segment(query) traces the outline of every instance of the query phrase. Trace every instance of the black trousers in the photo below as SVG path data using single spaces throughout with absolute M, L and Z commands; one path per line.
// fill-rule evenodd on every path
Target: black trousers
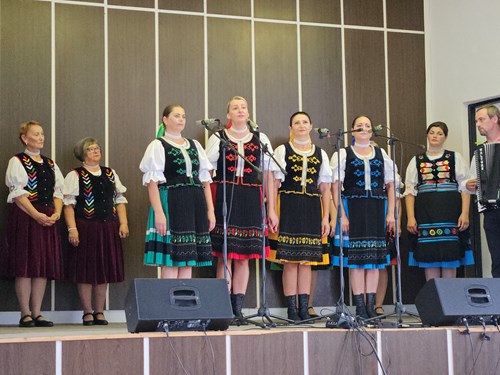
M 492 276 L 495 278 L 500 278 L 500 208 L 485 212 L 484 213 L 484 228 L 491 257 L 492 265 Z

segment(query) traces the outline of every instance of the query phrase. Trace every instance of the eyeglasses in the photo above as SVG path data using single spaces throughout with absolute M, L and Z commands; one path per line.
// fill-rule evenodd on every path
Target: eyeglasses
M 96 152 L 101 151 L 101 147 L 97 146 L 93 146 L 95 147 L 89 147 L 85 150 L 88 152 Z

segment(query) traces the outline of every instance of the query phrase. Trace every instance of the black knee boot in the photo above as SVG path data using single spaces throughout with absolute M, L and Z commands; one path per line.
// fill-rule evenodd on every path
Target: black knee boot
M 366 311 L 369 318 L 373 318 L 378 317 L 378 315 L 375 311 L 375 305 L 376 293 L 367 293 L 366 296 Z
M 309 295 L 307 294 L 299 294 L 298 297 L 299 306 L 298 309 L 298 314 L 302 321 L 303 320 L 310 319 L 311 317 L 308 313 L 308 303 Z
M 354 295 L 354 303 L 356 307 L 356 315 L 363 319 L 367 319 L 368 315 L 366 309 L 364 298 L 364 294 L 360 294 L 358 295 Z
M 296 295 L 292 295 L 288 296 L 284 296 L 286 297 L 288 306 L 287 311 L 287 315 L 288 319 L 295 321 L 300 321 L 301 319 L 299 315 L 298 315 L 296 303 Z
M 237 293 L 239 294 L 231 294 L 231 302 L 233 313 L 235 317 L 234 322 L 238 325 L 244 325 L 249 324 L 243 320 L 242 309 L 243 304 L 245 295 L 241 293 Z

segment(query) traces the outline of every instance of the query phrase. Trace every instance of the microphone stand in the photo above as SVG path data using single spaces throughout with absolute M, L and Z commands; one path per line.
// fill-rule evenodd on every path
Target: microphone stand
M 364 322 L 369 322 L 391 316 L 397 316 L 397 327 L 402 328 L 402 315 L 405 314 L 409 316 L 419 318 L 418 314 L 412 312 L 408 312 L 403 304 L 402 299 L 401 272 L 401 264 L 399 232 L 399 210 L 397 202 L 397 198 L 399 190 L 399 184 L 396 178 L 396 165 L 395 144 L 398 142 L 402 144 L 406 144 L 421 147 L 421 145 L 414 143 L 400 140 L 391 132 L 390 136 L 386 136 L 376 133 L 375 136 L 382 138 L 387 139 L 390 146 L 392 165 L 393 163 L 393 173 L 394 187 L 393 192 L 395 211 L 394 213 L 395 217 L 395 243 L 397 258 L 397 302 L 396 300 L 394 311 L 391 313 L 380 315 L 376 317 L 364 320 Z
M 336 136 L 337 162 L 337 198 L 337 226 L 339 230 L 339 259 L 340 281 L 340 294 L 335 313 L 324 315 L 301 321 L 301 323 L 305 323 L 314 321 L 325 318 L 325 317 L 334 323 L 327 322 L 326 326 L 329 328 L 353 328 L 357 326 L 357 322 L 345 304 L 344 295 L 345 284 L 344 273 L 344 266 L 343 261 L 344 257 L 343 246 L 342 217 L 342 212 L 343 206 L 341 194 L 342 190 L 340 163 L 341 160 L 340 155 L 341 146 L 343 141 L 343 135 L 361 131 L 359 130 L 350 130 L 346 131 L 339 129 L 337 133 L 333 134 Z M 329 141 L 329 133 L 324 135 L 320 134 L 320 139 L 325 137 L 328 139 L 328 143 L 332 146 Z
M 239 157 L 245 160 L 250 166 L 253 170 L 260 174 L 262 173 L 261 170 L 248 160 L 244 155 L 240 154 L 238 150 L 236 150 L 229 140 L 224 139 L 218 132 L 225 129 L 217 129 L 211 128 L 204 120 L 200 123 L 212 134 L 216 136 L 223 145 L 223 153 L 222 157 L 223 167 L 223 175 L 222 179 L 223 193 L 222 209 L 223 225 L 223 252 L 224 274 L 224 279 L 228 285 L 227 268 L 228 270 L 227 251 L 227 228 L 228 224 L 227 215 L 228 215 L 227 208 L 227 198 L 226 193 L 227 189 L 226 174 L 226 152 L 228 147 Z M 220 126 L 220 121 L 217 120 L 219 124 Z
M 270 152 L 267 144 L 262 142 L 260 138 L 260 133 L 258 128 L 254 128 L 250 125 L 248 125 L 250 132 L 255 135 L 261 147 L 261 170 L 263 171 L 262 178 L 262 195 L 261 204 L 262 220 L 261 224 L 262 240 L 262 260 L 261 283 L 261 293 L 260 304 L 257 313 L 244 317 L 244 320 L 262 328 L 276 327 L 276 325 L 271 318 L 277 319 L 291 323 L 295 323 L 295 321 L 287 318 L 272 314 L 266 304 L 266 247 L 265 238 L 266 236 L 265 231 L 267 226 L 266 219 L 267 218 L 264 198 L 266 185 L 265 182 L 264 154 L 267 154 L 278 166 L 283 174 L 286 175 L 287 173 L 281 165 L 276 160 L 273 153 Z M 257 317 L 262 317 L 262 323 L 257 322 L 250 320 Z

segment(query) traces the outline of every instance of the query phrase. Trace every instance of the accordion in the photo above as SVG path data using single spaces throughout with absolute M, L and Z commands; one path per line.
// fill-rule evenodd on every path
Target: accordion
M 475 151 L 475 155 L 478 183 L 477 195 L 479 203 L 487 208 L 495 208 L 499 206 L 500 202 L 500 143 L 494 143 L 490 144 L 486 143 L 478 147 Z

